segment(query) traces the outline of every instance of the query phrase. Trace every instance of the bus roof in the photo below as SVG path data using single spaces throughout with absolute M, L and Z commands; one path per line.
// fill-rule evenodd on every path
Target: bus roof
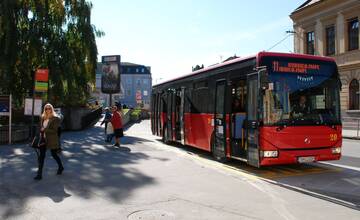
M 322 61 L 335 62 L 335 59 L 330 57 L 320 56 L 310 55 L 306 54 L 288 53 L 270 52 L 259 52 L 257 55 L 257 61 L 261 61 L 262 57 L 285 57 L 294 58 L 305 59 L 318 60 Z
M 328 57 L 311 55 L 303 54 L 290 53 L 268 52 L 260 52 L 255 55 L 245 57 L 241 57 L 237 58 L 221 63 L 210 66 L 204 68 L 182 76 L 162 82 L 152 86 L 154 87 L 185 78 L 196 75 L 201 74 L 210 70 L 216 69 L 222 67 L 233 64 L 233 63 L 242 62 L 253 59 L 257 59 L 256 60 L 257 65 L 261 60 L 264 57 L 287 57 L 291 58 L 308 59 L 324 61 L 335 62 L 334 58 Z

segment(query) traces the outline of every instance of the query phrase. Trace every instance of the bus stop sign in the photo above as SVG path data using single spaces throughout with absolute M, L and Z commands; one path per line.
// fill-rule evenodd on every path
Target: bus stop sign
M 9 96 L 4 95 L 0 96 L 0 115 L 7 116 L 10 114 L 10 96 Z

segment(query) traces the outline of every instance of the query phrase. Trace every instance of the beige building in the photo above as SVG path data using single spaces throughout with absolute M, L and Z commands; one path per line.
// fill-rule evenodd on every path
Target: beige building
M 360 0 L 308 0 L 296 9 L 290 16 L 294 24 L 294 49 L 296 53 L 314 54 L 317 55 L 334 57 L 338 65 L 342 84 L 341 99 L 342 117 L 360 117 L 360 99 L 359 94 L 360 72 L 360 52 L 359 48 L 360 42 L 359 26 L 360 14 Z

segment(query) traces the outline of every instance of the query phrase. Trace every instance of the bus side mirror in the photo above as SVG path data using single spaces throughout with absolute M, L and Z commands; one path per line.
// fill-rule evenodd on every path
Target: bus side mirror
M 269 88 L 269 84 L 268 73 L 266 69 L 261 69 L 259 72 L 260 86 L 262 90 L 267 90 Z

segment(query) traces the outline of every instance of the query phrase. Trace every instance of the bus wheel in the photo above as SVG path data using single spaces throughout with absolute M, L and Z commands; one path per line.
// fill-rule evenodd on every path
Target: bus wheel
M 225 151 L 222 152 L 217 149 L 216 146 L 215 139 L 213 135 L 211 143 L 211 150 L 212 154 L 216 161 L 218 161 L 222 163 L 224 163 L 228 161 L 228 158 L 226 156 Z

